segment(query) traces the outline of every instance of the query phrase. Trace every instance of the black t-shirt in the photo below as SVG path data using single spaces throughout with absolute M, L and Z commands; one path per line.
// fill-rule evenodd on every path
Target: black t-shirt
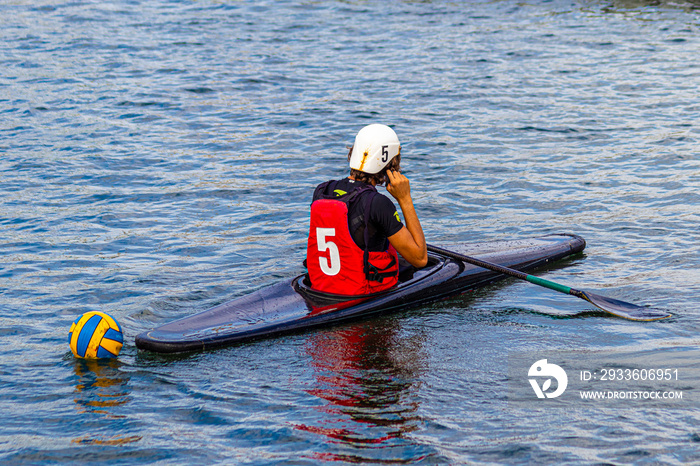
M 369 251 L 381 251 L 387 248 L 387 238 L 397 233 L 404 227 L 392 201 L 385 195 L 377 193 L 372 200 L 370 208 L 369 231 Z M 366 196 L 370 193 L 364 193 L 348 205 L 349 230 L 354 241 L 359 247 L 364 249 L 364 237 Z M 341 196 L 352 191 L 357 187 L 366 184 L 346 178 L 338 181 L 332 188 L 337 197 Z M 313 201 L 317 200 L 316 194 Z M 331 194 L 327 191 L 326 195 Z

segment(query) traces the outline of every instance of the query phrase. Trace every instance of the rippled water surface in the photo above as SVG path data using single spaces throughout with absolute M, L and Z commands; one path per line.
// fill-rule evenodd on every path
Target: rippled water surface
M 425 464 L 682 463 L 698 461 L 700 411 L 697 378 L 684 382 L 683 402 L 662 405 L 644 402 L 543 404 L 506 402 L 506 393 L 517 381 L 508 373 L 508 361 L 514 353 L 572 351 L 584 358 L 609 354 L 664 356 L 685 375 L 696 371 L 700 299 L 700 164 L 698 153 L 700 110 L 700 8 L 685 1 L 303 1 L 13 1 L 0 1 L 0 297 L 0 461 L 10 463 L 216 464 L 347 463 Z M 310 195 L 316 183 L 346 174 L 346 152 L 358 128 L 371 122 L 391 123 L 401 138 L 404 167 L 429 241 L 439 244 L 507 239 L 557 232 L 580 233 L 588 242 L 586 253 L 537 273 L 550 279 L 630 301 L 672 310 L 674 318 L 648 323 L 626 321 L 595 312 L 584 302 L 512 280 L 445 302 L 364 321 L 200 353 L 167 357 L 136 351 L 135 334 L 303 272 Z M 87 310 L 107 311 L 123 324 L 126 344 L 118 360 L 90 362 L 74 360 L 65 341 L 71 321 Z

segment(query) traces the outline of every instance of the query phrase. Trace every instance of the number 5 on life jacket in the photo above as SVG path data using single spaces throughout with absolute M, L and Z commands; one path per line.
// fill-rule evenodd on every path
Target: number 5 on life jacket
M 318 199 L 312 203 L 309 238 L 307 248 L 307 265 L 312 288 L 324 292 L 345 295 L 359 295 L 379 292 L 395 286 L 398 281 L 398 255 L 390 243 L 386 251 L 369 251 L 366 246 L 364 250 L 354 242 L 348 227 L 348 204 L 351 200 L 366 201 L 365 218 L 369 219 L 369 207 L 376 191 L 373 187 L 366 186 L 340 197 Z M 365 225 L 365 245 L 368 244 L 368 229 L 366 220 Z

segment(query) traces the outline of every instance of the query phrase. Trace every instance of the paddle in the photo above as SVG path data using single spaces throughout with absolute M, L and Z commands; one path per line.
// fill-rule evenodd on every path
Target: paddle
M 622 318 L 638 321 L 649 321 L 658 320 L 670 317 L 669 313 L 662 311 L 639 306 L 619 300 L 603 296 L 587 291 L 578 290 L 513 269 L 433 246 L 428 244 L 427 250 L 484 268 L 530 282 L 530 283 L 548 288 L 552 290 L 578 297 L 587 301 L 606 312 Z

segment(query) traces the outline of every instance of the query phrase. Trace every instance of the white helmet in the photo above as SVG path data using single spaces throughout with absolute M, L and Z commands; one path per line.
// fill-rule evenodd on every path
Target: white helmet
M 361 129 L 356 136 L 349 162 L 350 168 L 355 169 L 368 174 L 377 174 L 395 157 L 400 153 L 400 144 L 397 135 L 389 126 L 378 124 L 371 124 Z

